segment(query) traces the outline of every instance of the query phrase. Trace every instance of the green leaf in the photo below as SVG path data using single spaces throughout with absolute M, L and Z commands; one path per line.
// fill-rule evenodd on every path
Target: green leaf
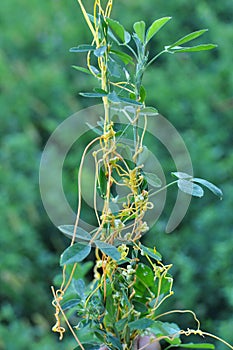
M 147 31 L 146 36 L 146 43 L 148 43 L 151 38 L 168 22 L 171 18 L 172 17 L 164 17 L 154 21 Z
M 143 85 L 141 85 L 140 90 L 140 102 L 145 102 L 146 96 L 146 90 Z M 151 107 L 146 107 L 149 108 Z
M 206 187 L 217 196 L 218 196 L 221 200 L 223 196 L 223 192 L 216 186 L 210 182 L 204 179 L 198 178 L 193 178 L 192 181 L 195 182 L 199 183 Z
M 139 330 L 144 330 L 151 326 L 154 322 L 153 320 L 146 318 L 141 318 L 143 319 L 139 319 L 135 321 L 129 323 L 128 325 L 130 329 L 130 331 Z
M 162 183 L 161 179 L 155 174 L 153 173 L 144 172 L 146 179 L 149 184 L 154 187 L 161 187 Z
M 144 43 L 145 39 L 145 23 L 144 21 L 140 21 L 135 23 L 134 23 L 133 27 L 135 32 L 142 43 Z
M 99 350 L 101 346 L 99 345 L 101 344 L 95 344 L 97 345 L 90 343 L 84 343 L 82 344 L 85 350 Z M 82 350 L 80 346 L 77 347 L 72 350 Z
M 61 304 L 63 310 L 67 310 L 75 307 L 80 303 L 80 299 L 72 299 L 66 302 Z
M 113 77 L 120 78 L 122 73 L 122 69 L 120 65 L 118 64 L 117 63 L 114 59 L 109 56 L 108 65 L 108 70 L 109 74 Z
M 72 264 L 83 261 L 89 254 L 91 250 L 91 246 L 89 245 L 84 245 L 80 243 L 77 243 L 69 247 L 65 250 L 61 256 L 60 261 L 60 265 L 63 266 L 68 264 Z
M 101 74 L 100 73 L 100 71 L 94 66 L 90 65 L 90 68 L 93 73 L 97 75 Z
M 70 48 L 70 50 L 68 51 L 73 52 L 85 52 L 94 51 L 96 48 L 96 46 L 91 45 L 87 45 L 83 44 L 85 45 L 80 45 L 76 47 Z
M 104 96 L 108 94 L 108 92 L 100 88 L 94 88 L 93 91 L 100 94 L 104 95 Z
M 191 47 L 186 47 L 176 46 L 172 48 L 170 52 L 175 53 L 192 52 L 197 52 L 202 51 L 211 50 L 217 47 L 217 45 L 211 44 L 201 44 L 203 45 L 199 45 Z
M 106 51 L 107 47 L 108 46 L 100 46 L 100 47 L 94 50 L 94 54 L 96 57 L 100 57 L 103 56 Z
M 87 122 L 86 123 L 86 124 L 90 129 L 92 131 L 98 135 L 103 135 L 103 131 L 99 129 L 96 127 L 95 127 Z
M 200 186 L 195 184 L 190 181 L 188 181 L 184 179 L 179 179 L 178 182 L 178 188 L 183 192 L 199 198 L 203 196 L 204 195 L 204 191 L 203 190 Z
M 117 36 L 117 39 L 120 39 L 121 43 L 127 44 L 130 41 L 131 37 L 130 35 L 118 21 L 108 18 L 107 17 L 107 22 L 114 36 Z
M 143 146 L 143 148 L 142 152 L 139 153 L 137 160 L 137 165 L 141 165 L 145 163 L 147 160 L 149 156 L 149 151 L 147 147 L 145 146 Z
M 131 56 L 123 52 L 111 49 L 110 52 L 111 53 L 115 54 L 116 55 L 126 64 L 134 64 L 133 59 Z
M 193 349 L 215 349 L 215 346 L 214 345 L 209 343 L 197 344 L 192 343 L 188 343 L 186 344 L 180 344 L 179 346 L 180 348 Z
M 199 30 L 191 33 L 185 36 L 178 40 L 174 43 L 169 46 L 169 50 L 170 49 L 176 46 L 179 46 L 185 43 L 193 40 L 199 37 L 204 34 L 204 33 L 208 31 L 208 29 L 202 29 L 204 30 Z
M 141 313 L 143 313 L 147 312 L 148 309 L 147 308 L 144 303 L 140 302 L 136 300 L 131 301 L 133 302 L 134 307 L 135 311 L 137 311 Z
M 150 287 L 154 285 L 154 274 L 151 268 L 148 266 L 142 263 L 139 263 L 136 271 L 136 275 L 139 280 L 140 278 L 140 282 L 148 287 Z
M 103 167 L 101 167 L 99 171 L 99 174 L 97 180 L 97 190 L 99 194 L 102 198 L 106 198 L 107 186 L 107 178 L 103 169 Z
M 108 333 L 106 335 L 106 341 L 108 342 L 106 343 L 111 344 L 111 348 L 110 347 L 110 345 L 109 346 L 108 349 L 111 349 L 112 349 L 112 347 L 115 349 L 119 350 L 123 350 L 122 344 L 121 343 L 119 339 L 115 337 Z
M 92 98 L 101 98 L 107 95 L 107 93 L 103 93 L 91 92 L 83 92 L 79 93 L 80 95 L 85 97 Z
M 190 175 L 183 172 L 172 172 L 171 174 L 180 179 L 192 179 L 192 175 L 191 177 Z
M 77 70 L 87 74 L 92 75 L 90 71 L 89 70 L 89 69 L 82 67 L 74 65 L 72 65 L 72 69 L 73 68 Z
M 72 281 L 72 285 L 77 293 L 83 301 L 85 298 L 85 287 L 86 289 L 84 281 L 82 279 L 78 279 L 78 280 L 73 279 Z
M 123 102 L 127 103 L 131 105 L 141 106 L 142 105 L 141 103 L 136 101 L 129 98 L 125 98 L 118 95 L 117 95 L 115 91 L 111 92 L 113 93 L 108 94 L 108 98 L 110 102 L 116 103 L 120 103 Z
M 158 114 L 158 110 L 156 108 L 152 107 L 144 107 L 146 108 L 142 108 L 139 113 L 140 115 L 153 116 L 157 116 Z
M 153 321 L 155 322 L 150 326 L 150 328 L 153 333 L 157 338 L 161 336 L 165 336 L 169 337 L 165 339 L 167 342 L 173 345 L 180 345 L 181 342 L 179 338 L 179 333 L 180 329 L 177 324 L 173 323 L 157 321 Z
M 145 254 L 156 260 L 157 260 L 161 261 L 162 259 L 162 258 L 161 254 L 154 249 L 147 247 L 141 244 L 140 247 L 142 249 L 143 253 L 142 255 Z
M 91 238 L 91 235 L 86 231 L 80 227 L 77 227 L 75 234 L 75 238 L 76 242 L 77 240 L 89 242 Z M 73 238 L 74 230 L 75 226 L 73 225 L 61 225 L 57 227 L 64 235 L 71 239 Z
M 109 256 L 113 259 L 117 261 L 118 260 L 120 260 L 121 256 L 120 252 L 118 251 L 116 247 L 110 244 L 97 240 L 93 242 L 95 243 L 97 248 L 98 248 L 105 254 Z

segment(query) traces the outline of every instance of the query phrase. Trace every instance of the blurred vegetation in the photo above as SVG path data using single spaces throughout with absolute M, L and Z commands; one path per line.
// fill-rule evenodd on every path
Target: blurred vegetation
M 78 95 L 79 91 L 89 90 L 93 80 L 71 69 L 72 64 L 82 65 L 82 57 L 69 53 L 69 48 L 88 41 L 88 32 L 75 1 L 50 0 L 44 2 L 21 0 L 20 4 L 15 0 L 2 0 L 0 8 L 0 51 L 1 97 L 0 104 L 1 116 L 0 181 L 1 185 L 0 216 L 1 229 L 0 236 L 1 253 L 0 258 L 0 348 L 4 350 L 71 349 L 73 344 L 71 337 L 67 336 L 65 342 L 58 345 L 56 337 L 50 331 L 53 321 L 50 286 L 53 278 L 59 270 L 58 266 L 59 256 L 67 243 L 49 221 L 40 200 L 38 181 L 38 169 L 42 151 L 48 137 L 60 122 L 73 113 L 87 106 L 88 101 Z M 233 164 L 232 141 L 233 73 L 232 69 L 233 55 L 232 47 L 233 37 L 232 25 L 233 5 L 231 0 L 216 1 L 200 0 L 189 2 L 185 0 L 169 1 L 155 0 L 138 1 L 132 0 L 118 0 L 115 5 L 112 17 L 121 21 L 129 29 L 136 20 L 145 19 L 148 25 L 156 18 L 172 15 L 173 19 L 151 44 L 156 48 L 196 29 L 209 28 L 206 40 L 219 44 L 218 49 L 212 52 L 177 55 L 164 57 L 146 74 L 144 82 L 148 89 L 147 104 L 156 106 L 162 114 L 168 118 L 182 135 L 191 154 L 195 175 L 205 178 L 221 187 L 224 193 L 224 199 L 221 203 L 208 193 L 203 200 L 193 200 L 185 220 L 174 233 L 167 235 L 164 230 L 171 206 L 167 202 L 167 210 L 149 235 L 145 239 L 155 243 L 167 262 L 174 264 L 173 273 L 176 277 L 175 290 L 171 308 L 193 308 L 202 320 L 203 329 L 214 332 L 232 343 L 233 307 L 233 222 L 232 215 L 233 199 L 232 182 Z M 167 171 L 174 170 L 165 158 L 160 161 Z M 217 349 L 225 349 L 219 343 Z M 92 0 L 87 0 L 87 4 L 91 6 Z

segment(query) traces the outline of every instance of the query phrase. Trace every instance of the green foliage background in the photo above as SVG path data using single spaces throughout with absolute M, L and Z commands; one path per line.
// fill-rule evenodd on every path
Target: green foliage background
M 49 221 L 40 200 L 38 181 L 38 170 L 41 154 L 47 139 L 56 126 L 71 114 L 87 106 L 88 101 L 78 95 L 78 91 L 89 91 L 94 81 L 71 69 L 72 64 L 84 64 L 82 57 L 68 52 L 69 48 L 88 41 L 89 36 L 76 1 L 51 0 L 42 2 L 34 0 L 8 1 L 2 0 L 0 8 L 0 88 L 1 93 L 0 108 L 1 113 L 0 184 L 0 248 L 0 348 L 6 350 L 71 349 L 74 343 L 68 335 L 64 343 L 57 344 L 56 337 L 49 331 L 53 322 L 50 287 L 53 278 L 59 270 L 58 266 L 59 256 L 67 243 Z M 233 308 L 233 224 L 232 213 L 233 201 L 232 182 L 233 164 L 232 141 L 233 72 L 232 29 L 233 3 L 229 0 L 216 1 L 208 0 L 169 0 L 165 2 L 161 0 L 117 0 L 114 8 L 113 17 L 120 20 L 129 31 L 136 20 L 144 19 L 148 26 L 154 19 L 164 16 L 172 16 L 173 20 L 163 29 L 152 43 L 156 49 L 196 29 L 210 28 L 205 40 L 218 44 L 218 49 L 211 52 L 199 53 L 191 55 L 185 54 L 163 57 L 145 75 L 144 85 L 148 88 L 147 104 L 156 106 L 162 114 L 168 118 L 182 135 L 191 154 L 195 175 L 205 178 L 221 187 L 224 193 L 224 199 L 221 203 L 209 193 L 201 200 L 193 200 L 189 211 L 180 227 L 169 236 L 163 232 L 174 195 L 167 204 L 167 210 L 149 235 L 144 238 L 150 243 L 154 242 L 168 263 L 172 262 L 175 279 L 175 295 L 171 300 L 170 308 L 193 308 L 202 320 L 203 328 L 221 336 L 232 344 Z M 161 162 L 167 172 L 175 170 L 166 158 L 162 157 Z M 73 189 L 74 174 L 67 179 L 66 187 Z M 188 319 L 176 318 L 184 327 Z M 93 1 L 89 0 L 85 4 L 91 7 Z M 219 343 L 216 349 L 225 349 Z

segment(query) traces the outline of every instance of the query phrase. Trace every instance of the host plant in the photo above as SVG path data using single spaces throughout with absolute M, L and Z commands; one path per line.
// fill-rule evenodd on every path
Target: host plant
M 214 49 L 217 45 L 205 44 L 190 46 L 186 44 L 206 33 L 206 29 L 196 31 L 184 36 L 173 43 L 166 45 L 162 51 L 154 55 L 149 52 L 148 45 L 153 37 L 170 21 L 171 17 L 158 18 L 147 29 L 144 21 L 134 22 L 132 34 L 125 30 L 122 24 L 111 18 L 112 5 L 113 1 L 94 0 L 93 14 L 88 14 L 82 2 L 78 0 L 84 17 L 92 35 L 91 43 L 71 48 L 71 52 L 87 54 L 87 67 L 73 66 L 77 70 L 94 77 L 97 85 L 93 91 L 79 94 L 89 98 L 99 98 L 103 103 L 103 113 L 97 126 L 89 126 L 96 135 L 86 146 L 81 159 L 78 178 L 78 209 L 75 225 L 62 225 L 58 229 L 71 239 L 71 243 L 61 256 L 60 263 L 63 269 L 63 280 L 59 290 L 52 287 L 56 321 L 53 331 L 58 332 L 62 340 L 65 329 L 61 322 L 66 323 L 77 342 L 77 349 L 104 349 L 125 350 L 141 348 L 153 349 L 188 348 L 214 349 L 214 345 L 207 343 L 196 344 L 183 342 L 182 335 L 214 336 L 202 331 L 195 313 L 189 310 L 171 310 L 161 313 L 160 307 L 172 294 L 173 279 L 170 273 L 171 265 L 163 264 L 161 254 L 153 247 L 146 247 L 141 242 L 141 237 L 149 228 L 144 215 L 154 207 L 150 198 L 173 184 L 177 184 L 180 190 L 193 196 L 203 197 L 202 185 L 221 198 L 223 193 L 214 185 L 207 181 L 182 172 L 172 172 L 176 179 L 170 184 L 162 187 L 162 182 L 156 175 L 143 170 L 145 156 L 144 138 L 147 131 L 147 118 L 156 118 L 158 113 L 155 108 L 146 105 L 146 91 L 142 81 L 145 70 L 163 54 L 173 54 L 195 52 Z M 82 197 L 82 169 L 87 152 L 92 150 L 95 167 L 95 178 L 93 190 L 93 205 L 98 227 L 91 232 L 87 232 L 79 225 Z M 96 259 L 93 271 L 94 279 L 87 287 L 75 272 L 78 264 L 88 257 L 93 248 Z M 196 322 L 196 328 L 180 329 L 177 324 L 164 321 L 165 315 L 189 312 Z M 125 122 L 120 122 L 120 114 L 124 116 Z M 96 203 L 102 201 L 101 211 Z M 232 346 L 223 341 L 228 346 L 233 350 Z

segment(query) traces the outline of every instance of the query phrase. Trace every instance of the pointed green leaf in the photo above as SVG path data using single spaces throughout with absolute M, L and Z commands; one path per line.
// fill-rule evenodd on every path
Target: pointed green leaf
M 179 179 L 178 182 L 178 188 L 183 192 L 191 195 L 197 197 L 202 197 L 204 195 L 204 191 L 203 190 L 200 186 L 195 184 L 190 181 L 188 181 L 184 179 Z
M 110 52 L 111 53 L 115 54 L 116 55 L 126 64 L 134 64 L 133 59 L 131 56 L 123 52 L 111 49 Z
M 72 69 L 73 68 L 77 70 L 87 74 L 92 75 L 90 71 L 86 68 L 74 65 L 72 65 Z
M 191 177 L 190 175 L 183 172 L 172 172 L 171 174 L 180 179 L 192 179 L 192 175 Z
M 77 227 L 75 236 L 75 240 L 78 241 L 78 240 L 83 241 L 89 242 L 91 238 L 91 235 L 86 231 L 80 227 Z M 74 230 L 75 226 L 73 225 L 60 225 L 62 226 L 58 226 L 58 229 L 66 236 L 71 239 L 72 239 L 74 234 Z
M 120 260 L 121 256 L 120 252 L 118 251 L 116 247 L 110 244 L 109 244 L 98 240 L 94 241 L 94 242 L 99 249 L 105 254 L 109 256 L 113 259 L 117 261 L 118 260 Z
M 186 47 L 176 46 L 171 49 L 172 50 L 168 49 L 173 53 L 178 53 L 191 52 L 195 52 L 211 50 L 217 47 L 217 45 L 213 44 L 201 44 L 203 45 L 199 45 L 191 47 Z
M 139 113 L 140 115 L 153 116 L 157 116 L 158 114 L 158 110 L 156 108 L 152 107 L 144 107 L 146 108 L 142 108 Z
M 127 44 L 130 40 L 131 36 L 130 35 L 118 21 L 108 18 L 107 17 L 107 22 L 110 28 L 113 33 L 114 37 L 116 35 L 118 40 L 119 38 L 122 44 L 123 43 Z
M 179 346 L 180 348 L 191 349 L 215 349 L 215 346 L 212 344 L 208 343 L 196 344 L 192 343 L 188 343 L 186 344 L 180 344 Z
M 162 183 L 161 179 L 155 174 L 153 173 L 144 172 L 146 179 L 149 184 L 154 187 L 161 187 Z
M 216 186 L 210 182 L 204 179 L 198 178 L 193 178 L 192 181 L 195 182 L 199 183 L 206 187 L 217 196 L 218 196 L 221 200 L 223 196 L 223 192 Z
M 61 256 L 60 261 L 60 265 L 63 266 L 68 264 L 72 264 L 83 261 L 89 254 L 91 250 L 91 246 L 89 245 L 85 245 L 81 243 L 75 243 L 75 244 L 69 247 L 65 250 Z
M 145 39 L 145 23 L 144 21 L 140 21 L 135 23 L 134 23 L 133 27 L 135 32 L 142 43 L 144 43 Z
M 202 29 L 204 30 L 199 30 L 191 33 L 185 36 L 178 40 L 174 43 L 169 46 L 169 50 L 170 49 L 176 46 L 179 46 L 185 43 L 193 40 L 199 37 L 204 34 L 204 33 L 208 31 L 208 29 Z
M 172 17 L 164 17 L 154 21 L 147 31 L 146 36 L 146 43 L 148 43 L 151 38 L 168 22 L 171 18 Z
M 71 48 L 69 51 L 72 52 L 85 52 L 94 51 L 96 48 L 96 46 L 91 45 L 87 45 L 83 44 L 85 45 L 80 45 L 76 47 Z
M 107 93 L 90 92 L 89 92 L 80 92 L 79 95 L 90 98 L 101 98 L 107 95 Z

